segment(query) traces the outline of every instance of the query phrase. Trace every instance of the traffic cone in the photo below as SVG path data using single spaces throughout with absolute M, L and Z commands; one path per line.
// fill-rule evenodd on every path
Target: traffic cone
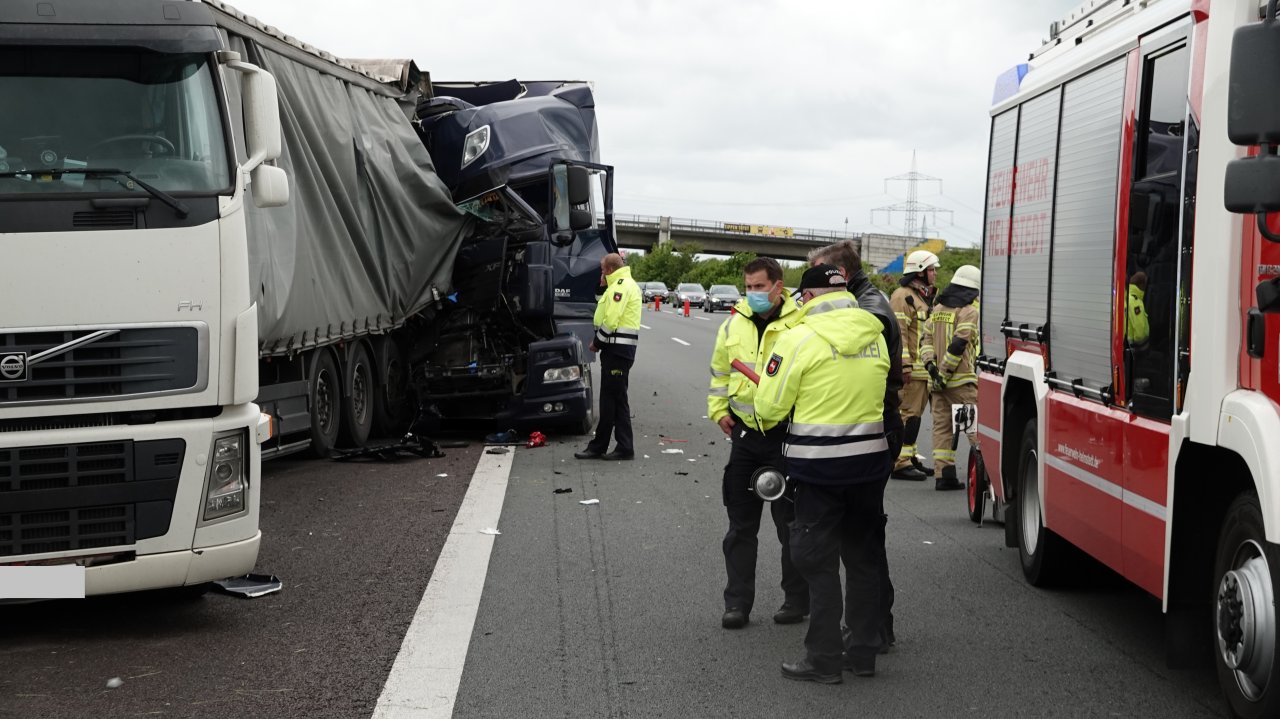
M 690 315 L 690 301 L 686 298 L 683 305 L 683 314 L 687 319 Z

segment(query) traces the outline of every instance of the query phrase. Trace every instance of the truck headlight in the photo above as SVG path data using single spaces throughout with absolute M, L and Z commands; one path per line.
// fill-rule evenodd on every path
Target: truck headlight
M 485 125 L 469 133 L 464 140 L 463 155 L 460 169 L 466 167 L 482 155 L 488 149 L 490 142 L 490 125 Z
M 246 469 L 247 438 L 244 430 L 234 430 L 215 437 L 210 455 L 210 462 L 206 485 L 206 493 L 203 520 L 208 521 L 245 511 L 248 479 Z
M 543 383 L 567 382 L 581 379 L 582 375 L 581 368 L 575 365 L 575 366 L 557 368 L 549 369 L 544 372 L 543 379 Z

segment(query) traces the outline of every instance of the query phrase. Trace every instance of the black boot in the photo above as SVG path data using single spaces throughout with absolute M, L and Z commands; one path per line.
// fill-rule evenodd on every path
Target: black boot
M 932 467 L 925 466 L 918 457 L 914 456 L 911 459 L 913 467 L 929 477 L 934 477 L 934 471 Z
M 960 482 L 957 477 L 954 465 L 943 468 L 941 475 L 935 482 L 935 490 L 940 491 L 955 490 L 959 490 L 965 487 L 964 483 Z

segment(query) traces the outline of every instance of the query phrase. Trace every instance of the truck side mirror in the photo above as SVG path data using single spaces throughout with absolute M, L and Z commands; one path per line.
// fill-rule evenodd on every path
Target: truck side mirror
M 1256 213 L 1259 233 L 1271 241 L 1280 243 L 1280 236 L 1270 231 L 1266 221 L 1266 213 L 1280 211 L 1280 158 L 1275 147 L 1280 141 L 1280 97 L 1273 91 L 1280 81 L 1280 23 L 1276 22 L 1277 0 L 1269 0 L 1264 22 L 1237 28 L 1234 32 L 1230 63 L 1228 107 L 1228 136 L 1232 143 L 1241 146 L 1262 146 L 1262 152 L 1258 155 L 1230 161 L 1226 169 L 1224 204 L 1227 210 L 1236 213 Z
M 242 99 L 245 142 L 249 157 L 242 167 L 242 171 L 250 172 L 264 162 L 277 159 L 282 151 L 281 129 L 277 85 L 273 76 L 256 65 L 242 61 L 238 53 L 225 51 L 218 53 L 218 60 L 227 67 L 240 73 L 242 81 Z
M 288 177 L 284 169 L 271 165 L 261 164 L 251 172 L 252 181 L 251 188 L 255 205 L 260 208 L 285 206 L 290 198 Z
M 586 168 L 579 166 L 568 166 L 568 187 L 569 203 L 575 206 L 590 203 L 590 174 Z

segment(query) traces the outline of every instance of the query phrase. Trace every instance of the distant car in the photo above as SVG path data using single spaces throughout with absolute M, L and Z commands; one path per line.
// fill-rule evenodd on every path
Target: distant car
M 700 284 L 694 283 L 680 283 L 672 293 L 671 302 L 677 310 L 682 310 L 686 299 L 691 307 L 699 305 L 704 302 L 706 295 L 706 291 Z
M 704 312 L 712 313 L 718 310 L 726 310 L 731 308 L 741 299 L 741 295 L 736 287 L 731 285 L 712 285 L 709 289 L 703 304 Z
M 670 291 L 664 283 L 651 281 L 639 283 L 641 287 L 643 302 L 646 304 L 652 303 L 655 298 L 659 297 L 666 303 Z

